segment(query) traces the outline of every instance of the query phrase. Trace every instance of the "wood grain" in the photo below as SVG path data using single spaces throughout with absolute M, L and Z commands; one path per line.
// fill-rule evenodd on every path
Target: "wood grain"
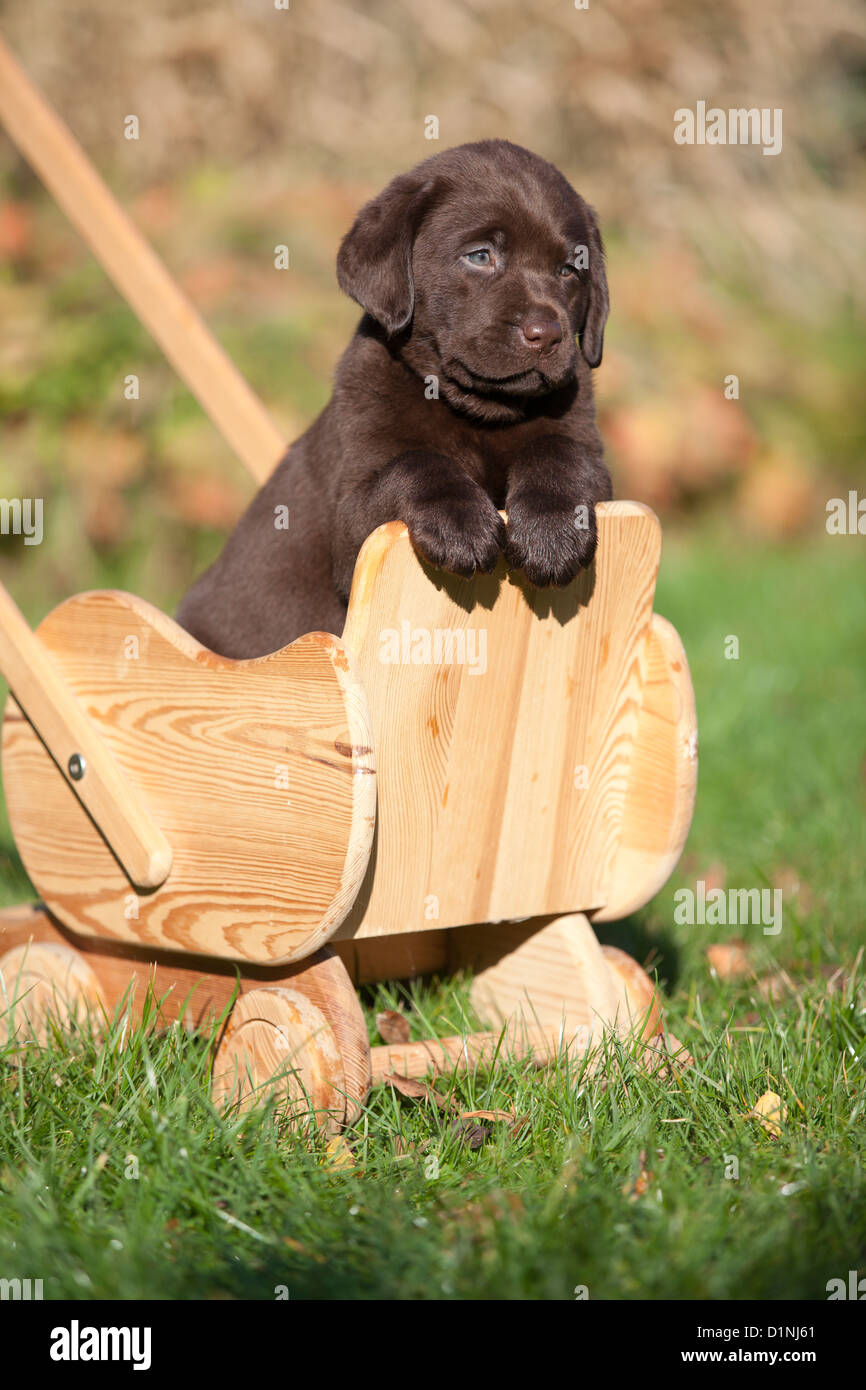
M 654 613 L 647 644 L 647 655 L 638 722 L 619 839 L 605 905 L 593 914 L 593 921 L 620 920 L 646 904 L 667 882 L 682 853 L 691 823 L 697 788 L 698 760 L 698 735 L 694 693 L 685 651 L 675 628 L 665 619 Z
M 452 964 L 472 967 L 474 976 L 469 998 L 480 1017 L 519 1037 L 525 1031 L 542 1030 L 584 1051 L 607 1029 L 624 1036 L 636 1031 L 650 1037 L 661 1025 L 661 1009 L 653 983 L 635 960 L 616 948 L 601 947 L 585 915 L 576 912 L 540 922 L 503 923 L 496 927 L 469 927 L 453 932 Z
M 599 545 L 595 564 L 564 591 L 535 591 L 500 568 L 495 575 L 465 582 L 432 570 L 416 558 L 404 526 L 394 522 L 370 536 L 358 561 L 343 638 L 354 653 L 370 704 L 377 752 L 379 815 L 370 868 L 357 902 L 337 934 L 343 940 L 604 907 L 612 892 L 640 705 L 660 547 L 659 523 L 648 508 L 619 501 L 598 507 Z
M 0 1046 L 14 1039 L 21 1041 L 32 1039 L 44 1045 L 49 1041 L 53 1024 L 66 1029 L 74 1020 L 81 1022 L 89 1012 L 98 1026 L 102 994 L 96 975 L 81 955 L 60 942 L 38 942 L 29 941 L 0 953 Z
M 495 927 L 470 927 L 454 933 L 452 961 L 472 967 L 474 974 L 470 997 L 479 1016 L 493 1024 L 561 1031 L 567 1044 L 577 1039 L 584 1049 L 601 1028 L 613 1026 L 621 995 L 596 938 L 584 914 L 574 913 L 542 922 L 502 923 Z
M 376 1045 L 371 1050 L 373 1085 L 384 1084 L 393 1073 L 400 1077 L 419 1078 L 428 1074 L 447 1073 L 492 1065 L 498 1058 L 509 1056 L 517 1059 L 529 1057 L 539 1066 L 547 1064 L 566 1051 L 572 1056 L 578 1055 L 575 1048 L 563 1048 L 557 1035 L 551 1031 L 533 1027 L 525 1031 L 522 1036 L 509 1038 L 500 1032 L 480 1032 L 398 1044 Z
M 225 1015 L 235 997 L 263 989 L 284 988 L 292 994 L 301 993 L 326 1021 L 340 1053 L 343 1080 L 326 1106 L 344 1123 L 352 1122 L 366 1099 L 371 1083 L 370 1052 L 365 1019 L 355 990 L 342 962 L 330 948 L 324 948 L 302 962 L 281 970 L 246 964 L 242 978 L 228 962 L 210 958 L 191 958 L 163 951 L 151 953 L 142 947 L 78 936 L 56 921 L 43 905 L 30 904 L 0 910 L 0 958 L 24 952 L 33 961 L 33 951 L 59 950 L 73 957 L 97 991 L 87 999 L 91 1007 L 98 1003 L 98 1013 L 112 1018 L 116 1011 L 128 1012 L 132 1023 L 140 1023 L 147 1002 L 149 1019 L 159 1027 L 178 1022 L 188 1029 L 208 1032 Z M 253 1062 L 264 1083 L 266 1069 L 261 1057 Z M 243 1037 L 252 1044 L 255 1034 Z
M 173 867 L 165 882 L 148 893 L 138 892 L 13 699 L 7 707 L 3 741 L 3 778 L 10 823 L 27 872 L 53 913 L 78 933 L 244 961 L 283 964 L 305 957 L 326 941 L 350 907 L 366 870 L 375 820 L 375 768 L 368 708 L 349 654 L 337 637 L 314 633 L 261 660 L 234 662 L 210 653 L 152 606 L 127 594 L 96 592 L 69 599 L 43 621 L 37 635 L 140 799 L 173 847 Z
M 124 777 L 104 741 L 61 676 L 42 642 L 34 635 L 4 587 L 0 583 L 0 670 L 20 706 L 26 709 L 29 720 L 54 759 L 59 772 L 96 822 L 133 884 L 146 890 L 162 883 L 171 869 L 172 855 L 167 839 L 141 802 L 132 784 Z M 75 781 L 69 771 L 71 757 L 76 757 L 83 774 Z
M 285 986 L 270 986 L 249 990 L 236 1002 L 213 1062 L 212 1099 L 222 1108 L 234 1105 L 243 1111 L 271 1096 L 289 1108 L 298 1123 L 312 1123 L 336 1131 L 343 1122 L 342 1096 L 345 1086 L 340 1050 L 324 1014 L 299 990 Z

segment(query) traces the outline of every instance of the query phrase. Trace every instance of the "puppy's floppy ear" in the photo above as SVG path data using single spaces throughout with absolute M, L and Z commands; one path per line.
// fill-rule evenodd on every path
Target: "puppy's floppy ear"
M 412 252 L 415 236 L 434 193 L 433 181 L 411 172 L 397 177 L 381 193 L 362 208 L 354 224 L 343 240 L 337 258 L 337 276 L 340 287 L 384 327 L 389 335 L 406 327 L 411 320 L 414 308 L 414 287 L 412 273 Z
M 589 295 L 586 314 L 580 336 L 580 346 L 582 354 L 590 367 L 595 368 L 600 364 L 602 357 L 604 332 L 609 310 L 609 297 L 604 258 L 604 250 L 596 213 L 587 204 L 585 208 L 589 232 L 588 258 L 589 262 Z

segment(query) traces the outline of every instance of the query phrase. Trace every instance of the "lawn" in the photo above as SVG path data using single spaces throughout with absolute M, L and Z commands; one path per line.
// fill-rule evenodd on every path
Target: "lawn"
M 519 1061 L 436 1083 L 444 1106 L 378 1089 L 343 1145 L 308 1144 L 267 1108 L 243 1117 L 219 1115 L 208 1102 L 208 1040 L 139 1031 L 121 1041 L 122 1021 L 100 1043 L 82 1033 L 22 1059 L 7 1048 L 0 1077 L 0 1276 L 42 1278 L 46 1298 L 244 1298 L 533 1299 L 614 1298 L 826 1298 L 826 1281 L 866 1267 L 863 1052 L 866 1045 L 866 976 L 860 954 L 866 916 L 866 704 L 866 590 L 859 539 L 823 537 L 786 546 L 738 543 L 723 526 L 704 521 L 699 532 L 668 530 L 656 607 L 677 625 L 689 654 L 697 695 L 701 742 L 698 804 L 686 855 L 670 884 L 635 918 L 599 930 L 657 970 L 666 992 L 669 1026 L 695 1060 L 662 1075 L 649 1073 L 632 1047 L 610 1042 L 593 1073 L 563 1063 L 542 1073 Z M 676 924 L 674 893 L 701 880 L 715 886 L 782 889 L 783 930 Z M 416 1036 L 457 1031 L 469 1022 L 466 980 L 383 986 L 365 996 L 372 1035 L 378 1008 L 404 1007 Z M 709 971 L 705 948 L 745 935 L 753 974 L 727 980 Z M 26 880 L 5 827 L 0 848 L 0 901 L 26 898 Z M 747 1114 L 766 1091 L 778 1092 L 787 1114 L 777 1133 Z M 518 1120 L 467 1128 L 460 1111 L 505 1110 Z

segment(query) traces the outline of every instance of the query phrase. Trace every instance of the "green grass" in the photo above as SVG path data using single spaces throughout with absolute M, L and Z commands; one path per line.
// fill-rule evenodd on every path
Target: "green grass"
M 593 1298 L 826 1298 L 826 1281 L 866 1267 L 863 1063 L 866 1027 L 866 973 L 856 960 L 864 932 L 866 610 L 861 540 L 841 538 L 786 548 L 736 548 L 724 533 L 707 529 L 698 537 L 668 535 L 656 607 L 678 625 L 689 655 L 698 699 L 702 762 L 697 810 L 686 857 L 671 882 L 643 912 L 600 933 L 654 963 L 667 990 L 669 1027 L 696 1062 L 667 1080 L 647 1074 L 630 1048 L 612 1044 L 595 1075 L 560 1066 L 544 1073 L 507 1058 L 490 1071 L 437 1083 L 450 1111 L 379 1088 L 348 1135 L 356 1169 L 288 1131 L 280 1116 L 265 1108 L 242 1118 L 220 1116 L 208 1102 L 208 1040 L 136 1031 L 121 1050 L 117 1026 L 101 1045 L 82 1033 L 0 1067 L 0 1277 L 43 1278 L 46 1297 L 272 1299 L 283 1285 L 292 1298 L 571 1299 L 582 1284 Z M 783 931 L 674 924 L 674 891 L 710 874 L 731 887 L 785 886 Z M 784 967 L 794 988 L 776 1004 L 766 1004 L 753 982 L 722 982 L 708 972 L 704 947 L 739 934 L 747 937 L 760 974 Z M 457 1031 L 469 1021 L 466 980 L 416 986 L 404 997 L 414 1036 Z M 492 1124 L 487 1142 L 472 1150 L 452 1120 L 463 1109 L 513 1110 L 524 1125 Z M 789 1116 L 778 1139 L 745 1115 L 767 1089 L 780 1093 Z M 26 884 L 6 832 L 0 876 L 5 901 L 22 897 Z M 365 999 L 369 1014 L 398 1003 L 398 987 L 383 987 Z M 725 660 L 725 640 L 739 638 L 739 661 Z

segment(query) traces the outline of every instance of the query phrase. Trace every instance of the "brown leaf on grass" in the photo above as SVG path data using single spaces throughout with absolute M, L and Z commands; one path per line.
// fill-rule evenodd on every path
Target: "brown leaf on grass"
M 473 1151 L 480 1149 L 492 1135 L 493 1131 L 489 1126 L 479 1125 L 472 1122 L 455 1118 L 449 1126 L 449 1130 L 460 1138 L 461 1142 Z
M 826 980 L 826 989 L 827 993 L 844 992 L 848 986 L 854 972 L 849 973 L 846 967 L 826 964 L 819 967 L 819 974 Z
M 794 991 L 794 983 L 785 971 L 776 971 L 757 980 L 757 988 L 762 998 L 770 1002 L 777 1002 L 790 993 Z
M 513 1123 L 516 1118 L 513 1112 L 498 1109 L 494 1110 L 483 1110 L 463 1111 L 460 1112 L 459 1117 L 462 1120 L 486 1120 L 495 1123 L 500 1122 Z
M 409 1098 L 418 1099 L 427 1099 L 430 1088 L 424 1083 L 397 1073 L 389 1073 L 384 1076 L 383 1080 L 394 1087 L 399 1093 Z
M 772 1091 L 767 1091 L 759 1099 L 752 1110 L 748 1112 L 746 1117 L 758 1119 L 765 1131 L 774 1139 L 780 1137 L 782 1133 L 782 1127 L 787 1118 L 787 1108 L 778 1094 Z
M 408 1043 L 410 1039 L 410 1024 L 404 1015 L 398 1011 L 392 1010 L 377 1012 L 376 1019 L 377 1030 L 384 1043 L 391 1045 Z
M 713 944 L 706 948 L 706 956 L 711 970 L 720 980 L 744 978 L 751 974 L 753 969 L 747 944 L 741 940 L 735 940 L 725 943 Z
M 642 1049 L 639 1055 L 640 1064 L 650 1075 L 662 1079 L 673 1080 L 678 1070 L 694 1065 L 694 1059 L 682 1043 L 671 1033 L 660 1033 L 651 1038 Z
M 454 1109 L 454 1103 L 452 1099 L 441 1095 L 433 1088 L 425 1083 L 396 1073 L 389 1073 L 383 1077 L 383 1081 L 393 1086 L 399 1093 L 407 1098 L 432 1101 L 440 1109 Z

